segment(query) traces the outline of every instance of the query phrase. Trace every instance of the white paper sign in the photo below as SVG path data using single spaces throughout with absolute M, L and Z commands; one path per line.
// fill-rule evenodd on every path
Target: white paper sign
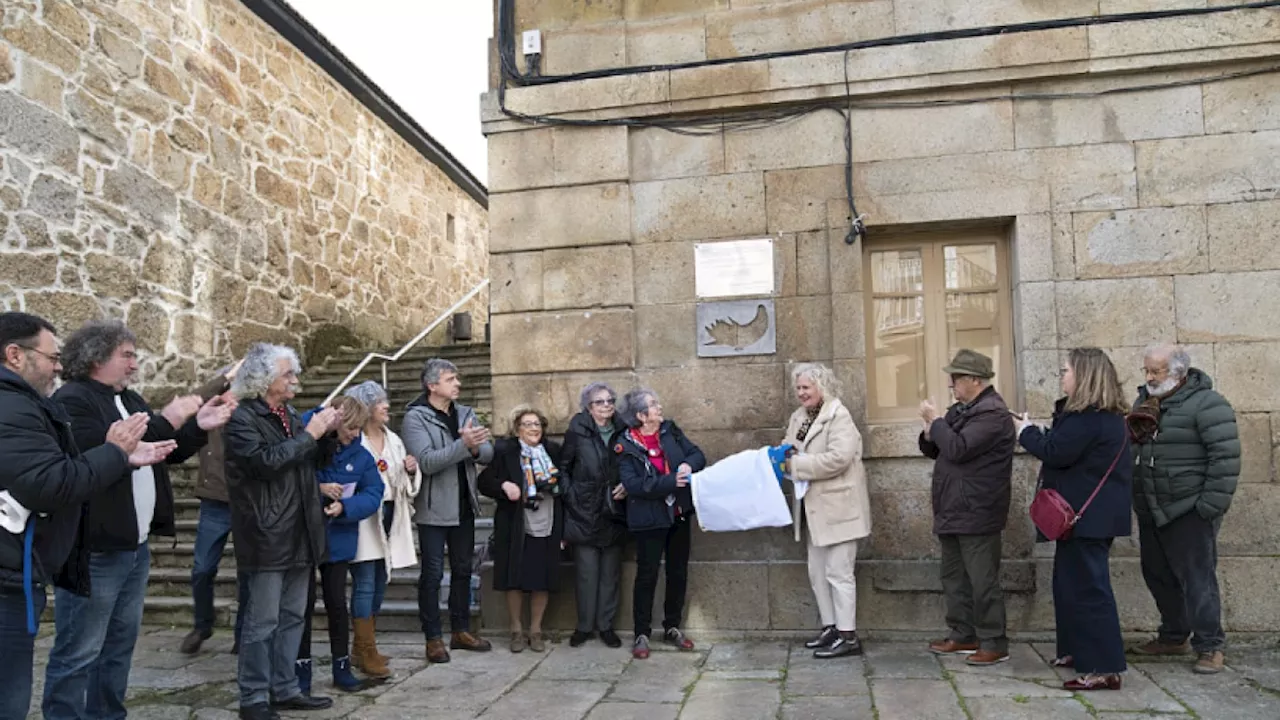
M 759 239 L 695 244 L 695 289 L 697 297 L 703 298 L 756 295 L 771 295 L 774 291 L 774 260 L 772 239 Z

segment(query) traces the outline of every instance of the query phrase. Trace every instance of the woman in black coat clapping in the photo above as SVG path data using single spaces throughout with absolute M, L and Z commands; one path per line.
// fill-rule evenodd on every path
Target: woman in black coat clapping
M 1074 667 L 1081 675 L 1063 684 L 1066 689 L 1076 691 L 1119 689 L 1126 666 L 1116 603 L 1110 580 L 1109 554 L 1114 538 L 1130 535 L 1132 460 L 1124 417 L 1128 409 L 1114 366 L 1105 353 L 1097 348 L 1072 349 L 1061 372 L 1061 385 L 1065 396 L 1056 403 L 1052 426 L 1047 431 L 1032 425 L 1024 414 L 1019 429 L 1019 441 L 1026 450 L 1042 462 L 1042 487 L 1056 490 L 1079 514 L 1096 490 L 1096 496 L 1080 516 L 1069 537 L 1056 543 L 1053 576 L 1053 591 L 1057 637 L 1055 666 Z

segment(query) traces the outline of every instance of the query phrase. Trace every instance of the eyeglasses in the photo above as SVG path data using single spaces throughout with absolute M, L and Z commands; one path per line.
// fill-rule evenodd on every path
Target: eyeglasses
M 616 398 L 611 397 L 609 398 L 599 399 L 590 401 L 589 405 L 596 406 L 612 406 L 616 404 Z
M 519 428 L 535 429 L 542 429 L 542 424 L 538 421 L 519 422 Z
M 62 360 L 61 352 L 56 352 L 52 354 L 47 353 L 37 348 L 24 345 L 18 345 L 21 347 L 32 352 L 34 352 L 48 359 L 56 364 L 61 364 Z
M 1168 368 L 1158 369 L 1153 369 L 1144 367 L 1142 371 L 1145 377 L 1161 377 L 1168 374 Z

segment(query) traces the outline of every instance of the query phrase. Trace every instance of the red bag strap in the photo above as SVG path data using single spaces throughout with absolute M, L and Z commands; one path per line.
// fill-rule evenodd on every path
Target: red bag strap
M 1128 437 L 1126 432 L 1121 448 L 1117 453 L 1110 466 L 1088 499 L 1076 513 L 1073 524 L 1078 521 L 1097 495 L 1115 468 L 1120 458 L 1128 446 Z

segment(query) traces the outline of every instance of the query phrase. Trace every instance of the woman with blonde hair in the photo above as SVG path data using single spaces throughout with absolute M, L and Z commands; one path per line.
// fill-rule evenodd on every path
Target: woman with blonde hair
M 505 593 L 511 626 L 511 652 L 518 653 L 527 647 L 536 653 L 545 651 L 542 622 L 551 591 L 556 589 L 564 521 L 561 497 L 563 486 L 560 464 L 561 446 L 544 438 L 548 420 L 542 412 L 529 406 L 520 406 L 511 412 L 510 423 L 514 437 L 500 439 L 495 446 L 493 463 L 486 468 L 477 480 L 478 492 L 497 501 L 494 519 L 494 590 Z M 531 594 L 529 632 L 525 634 L 522 627 L 524 593 Z
M 385 487 L 381 509 L 360 522 L 356 555 L 350 566 L 352 580 L 351 609 L 355 639 L 352 650 L 352 665 L 371 676 L 381 678 L 389 676 L 388 658 L 379 653 L 376 643 L 376 619 L 383 601 L 390 570 L 417 565 L 417 554 L 414 545 L 413 502 L 421 486 L 421 475 L 415 458 L 407 453 L 402 440 L 388 428 L 390 413 L 387 393 L 377 382 L 367 381 L 346 390 L 344 394 L 359 401 L 370 412 L 361 436 L 361 444 L 373 457 Z
M 1132 459 L 1124 417 L 1128 409 L 1114 365 L 1102 350 L 1095 348 L 1072 349 L 1061 371 L 1061 386 L 1064 397 L 1056 402 L 1051 427 L 1046 431 L 1032 424 L 1024 413 L 1019 424 L 1019 443 L 1041 462 L 1041 487 L 1057 490 L 1079 515 L 1069 537 L 1056 542 L 1053 575 L 1053 591 L 1057 636 L 1056 667 L 1073 667 L 1081 674 L 1063 685 L 1071 691 L 1118 690 L 1126 667 L 1118 614 L 1109 571 L 1109 554 L 1114 538 L 1130 535 Z
M 800 407 L 791 415 L 784 441 L 796 450 L 786 463 L 794 483 L 795 529 L 799 541 L 802 522 L 808 529 L 808 572 L 823 627 L 816 638 L 806 643 L 817 658 L 835 658 L 862 654 L 862 646 L 856 632 L 856 590 L 855 569 L 858 541 L 871 533 L 870 504 L 866 473 L 861 459 L 862 441 L 851 415 L 838 396 L 840 383 L 830 368 L 813 362 L 797 365 L 792 372 L 792 382 Z

